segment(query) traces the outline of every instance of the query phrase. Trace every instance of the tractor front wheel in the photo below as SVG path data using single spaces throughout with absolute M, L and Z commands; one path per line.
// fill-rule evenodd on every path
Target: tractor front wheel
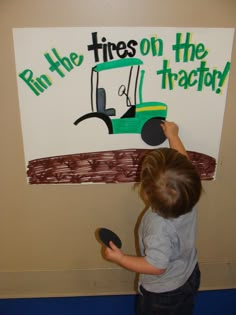
M 156 146 L 162 144 L 166 139 L 166 137 L 161 126 L 162 121 L 163 119 L 158 118 L 154 117 L 156 118 L 152 118 L 145 122 L 145 123 L 143 126 L 141 133 L 141 137 L 144 142 L 151 146 Z

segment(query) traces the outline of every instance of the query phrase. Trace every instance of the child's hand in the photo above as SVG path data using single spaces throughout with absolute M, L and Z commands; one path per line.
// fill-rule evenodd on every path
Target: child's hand
M 105 259 L 106 259 L 115 263 L 120 264 L 121 261 L 124 256 L 123 252 L 116 246 L 114 244 L 111 240 L 109 243 L 109 246 L 111 247 L 106 247 L 104 251 L 104 255 Z
M 178 134 L 179 130 L 179 128 L 177 124 L 173 122 L 164 121 L 161 125 L 163 131 L 169 142 L 170 148 L 172 148 L 178 151 L 182 154 L 189 158 L 188 154 Z
M 172 139 L 170 138 L 176 137 L 178 136 L 179 128 L 177 124 L 173 122 L 165 121 L 161 124 L 161 128 L 162 127 L 164 133 L 167 138 L 168 139 Z

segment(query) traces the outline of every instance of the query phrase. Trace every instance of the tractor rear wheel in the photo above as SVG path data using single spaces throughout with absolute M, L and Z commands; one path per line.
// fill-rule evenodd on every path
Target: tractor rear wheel
M 163 119 L 162 119 L 155 117 L 156 118 L 152 118 L 145 122 L 145 123 L 142 128 L 141 135 L 142 140 L 146 143 L 151 146 L 156 146 L 162 144 L 166 139 L 166 137 L 161 126 Z

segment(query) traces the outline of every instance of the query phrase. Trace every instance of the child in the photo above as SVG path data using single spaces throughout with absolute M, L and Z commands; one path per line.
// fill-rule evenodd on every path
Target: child
M 145 156 L 142 164 L 140 182 L 140 195 L 149 206 L 142 218 L 139 228 L 139 243 L 141 256 L 127 256 L 110 241 L 110 247 L 105 249 L 104 254 L 105 258 L 131 271 L 139 273 L 139 285 L 140 299 L 138 309 L 138 315 L 191 315 L 193 311 L 194 299 L 200 284 L 200 273 L 197 261 L 197 254 L 195 246 L 196 214 L 195 205 L 200 198 L 202 187 L 199 175 L 189 159 L 186 151 L 178 135 L 178 127 L 175 123 L 165 121 L 162 126 L 164 132 L 169 142 L 170 148 L 162 148 L 151 151 Z

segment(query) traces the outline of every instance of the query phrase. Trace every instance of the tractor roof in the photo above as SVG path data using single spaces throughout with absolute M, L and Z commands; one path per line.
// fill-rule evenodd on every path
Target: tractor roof
M 97 72 L 98 72 L 112 69 L 125 67 L 130 66 L 138 66 L 143 64 L 142 60 L 137 58 L 126 58 L 122 59 L 114 60 L 111 61 L 98 64 L 92 69 Z

